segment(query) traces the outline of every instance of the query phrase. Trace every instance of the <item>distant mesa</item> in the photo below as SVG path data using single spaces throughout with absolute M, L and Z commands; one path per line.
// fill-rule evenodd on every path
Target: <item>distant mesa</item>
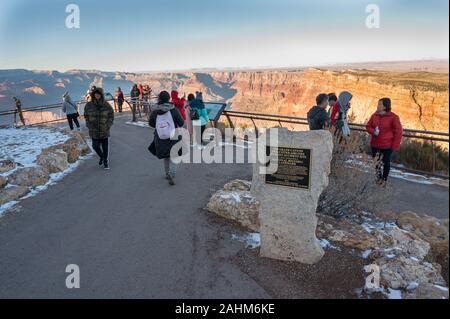
M 35 86 L 34 87 L 26 88 L 24 90 L 25 93 L 32 93 L 38 95 L 45 95 L 45 91 L 42 88 Z

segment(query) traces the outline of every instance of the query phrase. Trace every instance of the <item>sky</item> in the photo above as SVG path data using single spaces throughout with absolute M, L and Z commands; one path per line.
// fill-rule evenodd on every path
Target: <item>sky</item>
M 181 1 L 165 0 L 0 0 L 0 69 L 22 68 L 36 70 L 51 70 L 90 69 L 127 72 L 177 70 L 197 68 L 226 68 L 291 67 L 363 62 L 411 60 L 436 58 L 449 59 L 449 0 L 185 0 Z M 77 4 L 80 10 L 80 29 L 70 29 L 66 27 L 66 7 L 70 4 Z M 367 15 L 366 8 L 369 4 L 377 4 L 380 10 L 380 28 L 366 28 Z

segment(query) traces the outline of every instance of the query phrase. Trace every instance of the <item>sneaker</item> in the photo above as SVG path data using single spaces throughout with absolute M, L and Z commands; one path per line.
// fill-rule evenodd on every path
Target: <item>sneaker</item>
M 169 185 L 173 186 L 174 184 L 175 186 L 174 178 L 170 175 L 167 176 L 169 183 Z
M 99 166 L 102 166 L 103 164 L 103 159 L 100 159 L 99 162 Z
M 110 170 L 110 168 L 108 162 L 104 162 L 104 169 L 106 170 Z

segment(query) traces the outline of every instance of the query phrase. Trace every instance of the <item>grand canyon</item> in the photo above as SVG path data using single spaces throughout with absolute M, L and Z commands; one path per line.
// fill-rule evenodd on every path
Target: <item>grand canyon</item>
M 197 91 L 203 91 L 206 100 L 225 102 L 234 110 L 304 117 L 309 109 L 315 102 L 315 97 L 320 93 L 340 92 L 346 89 L 354 94 L 350 116 L 355 123 L 364 123 L 374 111 L 378 99 L 387 96 L 393 100 L 393 110 L 400 116 L 405 127 L 411 129 L 448 132 L 449 103 L 448 92 L 448 61 L 424 61 L 426 62 L 408 63 L 366 64 L 342 66 L 294 69 L 264 70 L 206 70 L 159 73 L 149 72 L 138 73 L 87 71 L 74 70 L 63 73 L 54 71 L 0 70 L 0 110 L 13 109 L 12 96 L 20 96 L 25 108 L 38 105 L 58 103 L 63 93 L 68 90 L 74 99 L 81 99 L 90 85 L 103 86 L 107 92 L 113 93 L 118 85 L 128 94 L 133 83 L 149 83 L 154 92 L 176 89 L 182 94 Z

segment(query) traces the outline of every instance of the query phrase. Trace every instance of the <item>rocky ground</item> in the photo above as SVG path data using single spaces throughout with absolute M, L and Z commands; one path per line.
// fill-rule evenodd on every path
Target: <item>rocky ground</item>
M 302 287 L 303 295 L 298 297 L 304 298 L 305 286 L 314 287 L 309 298 L 394 298 L 417 299 L 430 298 L 435 299 L 448 298 L 448 281 L 449 229 L 448 220 L 442 220 L 428 216 L 421 216 L 412 212 L 374 214 L 362 212 L 357 215 L 338 218 L 318 214 L 317 236 L 326 250 L 325 256 L 318 264 L 310 266 L 259 258 L 257 249 L 245 249 L 235 256 L 235 262 L 268 291 L 279 297 L 296 297 L 296 287 Z M 234 224 L 252 231 L 256 236 L 259 228 L 259 204 L 250 192 L 250 181 L 234 180 L 212 195 L 206 210 L 228 219 Z M 368 275 L 365 271 L 369 265 L 377 265 L 380 271 L 380 288 L 365 289 L 365 279 Z M 266 276 L 276 276 L 279 280 L 265 281 Z M 322 291 L 318 296 L 317 290 Z
M 32 195 L 58 180 L 76 166 L 78 160 L 91 152 L 82 133 L 55 128 L 43 127 L 29 127 L 25 128 L 9 128 L 0 130 L 2 138 L 0 142 L 0 214 L 12 206 L 23 197 Z

